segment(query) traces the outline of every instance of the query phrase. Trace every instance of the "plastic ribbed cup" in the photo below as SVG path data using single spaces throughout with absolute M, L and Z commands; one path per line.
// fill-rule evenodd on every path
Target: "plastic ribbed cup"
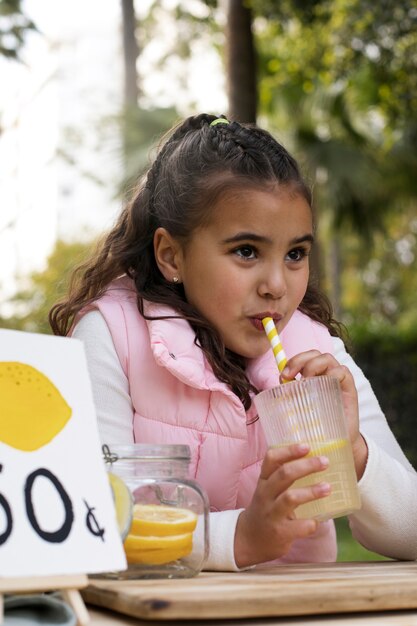
M 329 467 L 321 472 L 317 472 L 294 482 L 293 487 L 303 487 L 327 481 L 332 487 L 330 495 L 301 505 L 295 511 L 296 517 L 300 519 L 312 518 L 322 521 L 350 514 L 361 506 L 353 457 L 342 400 L 339 382 L 336 378 L 329 376 L 319 376 L 289 382 L 259 393 L 254 400 L 267 442 L 270 447 L 279 447 L 297 443 L 306 443 L 312 448 L 308 456 L 326 456 L 329 460 Z

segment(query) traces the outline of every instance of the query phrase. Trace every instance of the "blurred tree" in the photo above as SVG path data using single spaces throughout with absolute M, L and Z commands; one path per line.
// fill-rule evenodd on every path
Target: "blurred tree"
M 260 114 L 266 115 L 271 126 L 281 130 L 305 164 L 314 183 L 316 203 L 320 208 L 320 235 L 327 230 L 330 243 L 328 257 L 324 265 L 332 271 L 331 290 L 336 308 L 339 303 L 340 255 L 344 253 L 344 236 L 352 229 L 361 239 L 369 257 L 377 231 L 381 232 L 396 209 L 416 197 L 417 159 L 415 149 L 417 134 L 417 8 L 414 0 L 405 0 L 400 6 L 393 0 L 385 0 L 376 4 L 367 0 L 314 0 L 306 1 L 288 0 L 278 3 L 266 0 L 253 0 L 256 41 L 260 60 L 259 69 Z
M 417 8 L 414 0 L 382 0 L 376 4 L 371 0 L 251 0 L 228 0 L 226 4 L 215 0 L 178 0 L 167 9 L 160 0 L 153 0 L 146 16 L 139 23 L 133 11 L 133 0 L 122 0 L 124 20 L 130 22 L 126 32 L 132 45 L 132 32 L 136 39 L 136 48 L 130 44 L 128 81 L 134 85 L 129 93 L 134 113 L 125 125 L 124 150 L 128 155 L 127 178 L 129 186 L 148 162 L 148 151 L 156 139 L 177 117 L 175 109 L 154 109 L 146 104 L 137 75 L 140 59 L 137 55 L 154 37 L 163 12 L 171 18 L 172 33 L 160 62 L 169 73 L 173 54 L 185 60 L 192 53 L 194 40 L 211 37 L 212 43 L 231 64 L 231 54 L 224 51 L 234 42 L 246 41 L 246 52 L 254 45 L 258 63 L 246 62 L 237 54 L 234 61 L 233 98 L 239 107 L 239 94 L 258 92 L 259 98 L 235 113 L 240 120 L 262 118 L 262 123 L 294 151 L 311 178 L 320 225 L 319 234 L 327 238 L 326 254 L 322 254 L 322 266 L 333 279 L 326 281 L 336 306 L 340 300 L 352 315 L 356 281 L 347 279 L 340 280 L 342 268 L 348 260 L 352 268 L 347 275 L 357 277 L 362 287 L 361 312 L 369 316 L 371 296 L 383 301 L 382 293 L 363 288 L 366 280 L 364 272 L 374 257 L 383 260 L 396 253 L 395 231 L 405 248 L 414 237 L 417 155 L 415 148 L 417 136 Z M 403 277 L 390 292 L 401 311 L 401 302 L 411 304 L 402 293 L 406 284 L 414 285 L 407 265 L 392 264 L 391 273 L 399 272 Z M 398 209 L 405 216 L 399 231 L 389 226 Z M 236 20 L 235 41 L 230 34 L 231 10 L 242 19 Z M 228 29 L 220 11 L 223 6 L 228 8 L 230 21 Z M 183 71 L 181 87 L 187 89 L 187 74 Z M 380 272 L 378 285 L 387 284 Z M 388 315 L 386 307 L 380 307 L 381 315 Z M 358 235 L 363 243 L 356 245 Z
M 22 9 L 22 4 L 21 0 L 0 0 L 0 55 L 4 56 L 11 59 L 20 60 L 20 52 L 24 42 L 24 36 L 28 30 L 35 30 L 36 27 L 32 20 L 29 19 Z
M 0 325 L 5 328 L 10 328 L 32 332 L 51 333 L 48 321 L 48 314 L 51 307 L 59 298 L 65 294 L 68 284 L 69 276 L 73 269 L 87 257 L 94 242 L 85 243 L 57 241 L 53 251 L 47 260 L 46 270 L 34 272 L 24 279 L 23 284 L 10 302 L 15 310 L 15 315 L 6 319 L 0 319 Z
M 250 4 L 242 0 L 227 0 L 227 21 L 225 45 L 226 49 L 227 68 L 228 114 L 231 119 L 243 122 L 255 123 L 257 116 L 257 74 L 255 45 L 252 29 L 252 10 Z
M 343 301 L 346 319 L 349 324 L 366 325 L 378 330 L 384 325 L 392 330 L 405 331 L 417 326 L 417 274 L 415 270 L 417 255 L 417 213 L 415 205 L 411 203 L 403 206 L 399 212 L 391 217 L 385 233 L 377 236 L 373 252 L 371 257 L 358 247 L 358 242 L 347 236 L 345 256 L 345 267 L 342 278 L 343 286 Z
M 124 163 L 124 174 L 119 191 L 123 193 L 126 189 L 130 190 L 148 164 L 149 152 L 156 140 L 166 128 L 170 127 L 177 116 L 175 108 L 142 108 L 139 101 L 141 90 L 137 66 L 140 61 L 140 49 L 139 38 L 144 26 L 138 19 L 135 9 L 134 0 L 121 0 L 124 68 L 124 93 L 123 110 L 120 117 Z
M 134 6 L 134 0 L 121 0 L 122 8 L 122 19 L 124 71 L 124 103 L 126 108 L 136 108 L 138 104 L 139 89 L 138 88 L 138 78 L 136 65 L 139 54 L 139 48 L 136 36 L 136 18 Z
M 370 141 L 380 150 L 388 151 L 402 143 L 403 149 L 416 139 L 417 105 L 417 7 L 414 0 L 405 0 L 400 6 L 393 0 L 388 0 L 375 4 L 367 0 L 318 0 L 306 2 L 287 0 L 278 4 L 270 1 L 252 0 L 257 13 L 256 34 L 260 57 L 260 75 L 261 109 L 279 122 L 290 122 L 302 131 L 308 121 L 310 135 L 312 128 L 322 144 L 333 138 L 347 139 L 361 150 Z
M 218 0 L 153 0 L 145 17 L 142 10 L 141 25 L 139 29 L 139 35 L 143 51 L 149 46 L 153 49 L 154 58 L 152 65 L 154 71 L 166 77 L 167 82 L 176 83 L 178 91 L 181 95 L 179 100 L 184 100 L 181 94 L 186 93 L 187 107 L 192 109 L 194 105 L 191 84 L 191 76 L 190 65 L 201 51 L 210 48 L 216 50 L 223 61 L 225 48 L 225 14 Z M 203 60 L 200 70 L 203 77 L 208 72 Z M 166 94 L 162 88 L 160 94 L 166 99 Z M 155 43 L 157 39 L 159 43 L 157 55 Z M 140 60 L 139 62 L 139 73 L 141 73 Z M 138 1 L 137 8 L 141 6 Z
M 213 29 L 213 40 L 225 57 L 229 100 L 229 115 L 244 121 L 255 121 L 257 116 L 294 151 L 308 173 L 315 190 L 316 219 L 320 219 L 319 235 L 327 235 L 326 253 L 318 254 L 313 259 L 318 277 L 324 279 L 337 310 L 342 299 L 341 270 L 345 234 L 352 231 L 363 240 L 361 246 L 370 254 L 378 232 L 384 232 L 387 216 L 416 193 L 414 181 L 417 173 L 416 139 L 417 57 L 416 0 L 404 0 L 399 7 L 395 0 L 383 0 L 376 4 L 371 0 L 253 0 L 205 0 L 184 3 L 179 0 L 171 11 L 177 21 L 172 45 L 166 55 L 177 54 L 184 57 L 191 53 L 193 37 L 200 36 L 203 27 Z M 217 10 L 225 8 L 226 24 L 223 30 L 223 45 L 219 44 L 218 31 L 222 23 Z M 153 17 L 162 10 L 160 2 L 153 2 Z M 257 89 L 259 93 L 259 106 L 255 97 Z M 207 10 L 198 12 L 198 4 Z
M 175 107 L 160 108 L 141 104 L 140 100 L 142 93 L 140 85 L 140 76 L 137 69 L 140 64 L 140 54 L 141 50 L 140 39 L 144 37 L 143 31 L 145 27 L 137 18 L 133 0 L 120 0 L 120 20 L 121 44 L 123 52 L 123 91 L 120 95 L 120 108 L 114 115 L 92 118 L 92 136 L 96 137 L 95 150 L 116 150 L 117 154 L 113 157 L 120 163 L 122 173 L 115 185 L 115 196 L 121 197 L 133 187 L 148 164 L 150 151 L 163 132 L 172 125 L 178 116 Z M 65 139 L 58 147 L 57 154 L 66 164 L 76 169 L 78 174 L 98 185 L 108 185 L 108 181 L 103 180 L 94 161 L 86 165 L 82 165 L 78 155 L 79 148 L 85 144 L 87 150 L 92 148 L 86 145 L 86 137 L 77 127 L 69 126 L 63 130 Z
M 160 60 L 161 64 L 174 55 L 183 59 L 189 59 L 193 52 L 193 44 L 197 39 L 201 41 L 202 35 L 206 36 L 209 44 L 217 48 L 224 62 L 228 100 L 228 117 L 244 122 L 256 122 L 258 104 L 257 87 L 257 69 L 256 50 L 254 38 L 252 2 L 247 0 L 227 0 L 223 3 L 216 0 L 194 0 L 194 2 L 177 1 L 174 12 L 171 5 L 164 12 L 163 3 L 157 0 L 152 3 L 150 13 L 151 19 L 147 22 L 152 26 L 147 36 L 152 37 L 153 28 L 161 19 L 161 15 L 171 14 L 175 21 L 172 43 L 168 48 L 166 53 Z

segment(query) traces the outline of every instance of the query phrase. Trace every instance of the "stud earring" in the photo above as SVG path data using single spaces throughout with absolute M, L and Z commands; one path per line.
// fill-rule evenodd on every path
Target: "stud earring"
M 178 284 L 180 281 L 178 276 L 174 276 L 172 279 L 173 283 Z

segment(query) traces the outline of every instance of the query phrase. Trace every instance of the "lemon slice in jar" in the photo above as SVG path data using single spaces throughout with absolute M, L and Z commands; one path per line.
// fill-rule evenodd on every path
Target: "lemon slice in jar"
M 121 538 L 124 541 L 128 534 L 132 524 L 133 514 L 133 499 L 130 490 L 124 481 L 117 475 L 110 472 L 109 471 L 108 476 L 113 496 L 117 522 Z
M 192 533 L 187 533 L 178 535 L 158 536 L 142 536 L 134 535 L 129 533 L 124 542 L 125 551 L 129 552 L 153 550 L 168 550 L 188 548 L 192 549 Z
M 140 504 L 136 504 L 133 509 L 133 519 L 130 532 L 135 535 L 148 536 L 157 536 L 178 535 L 186 533 L 191 533 L 195 530 L 197 523 L 197 516 L 192 510 L 164 505 Z
M 189 555 L 193 548 L 193 533 L 197 524 L 197 516 L 192 510 L 163 505 L 143 504 L 136 504 L 133 509 L 133 519 L 129 533 L 125 539 L 124 546 L 128 563 L 152 565 L 165 564 Z
M 143 550 L 135 551 L 126 551 L 126 556 L 129 564 L 156 565 L 163 565 L 187 556 L 192 552 L 192 545 L 178 548 L 161 549 L 141 551 Z

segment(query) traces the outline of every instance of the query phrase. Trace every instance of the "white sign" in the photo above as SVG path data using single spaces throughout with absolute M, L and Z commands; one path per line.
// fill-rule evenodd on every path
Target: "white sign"
M 111 491 L 103 461 L 89 376 L 82 342 L 75 339 L 5 330 L 0 330 L 0 576 L 34 576 L 90 573 L 126 569 L 126 561 L 117 525 Z

